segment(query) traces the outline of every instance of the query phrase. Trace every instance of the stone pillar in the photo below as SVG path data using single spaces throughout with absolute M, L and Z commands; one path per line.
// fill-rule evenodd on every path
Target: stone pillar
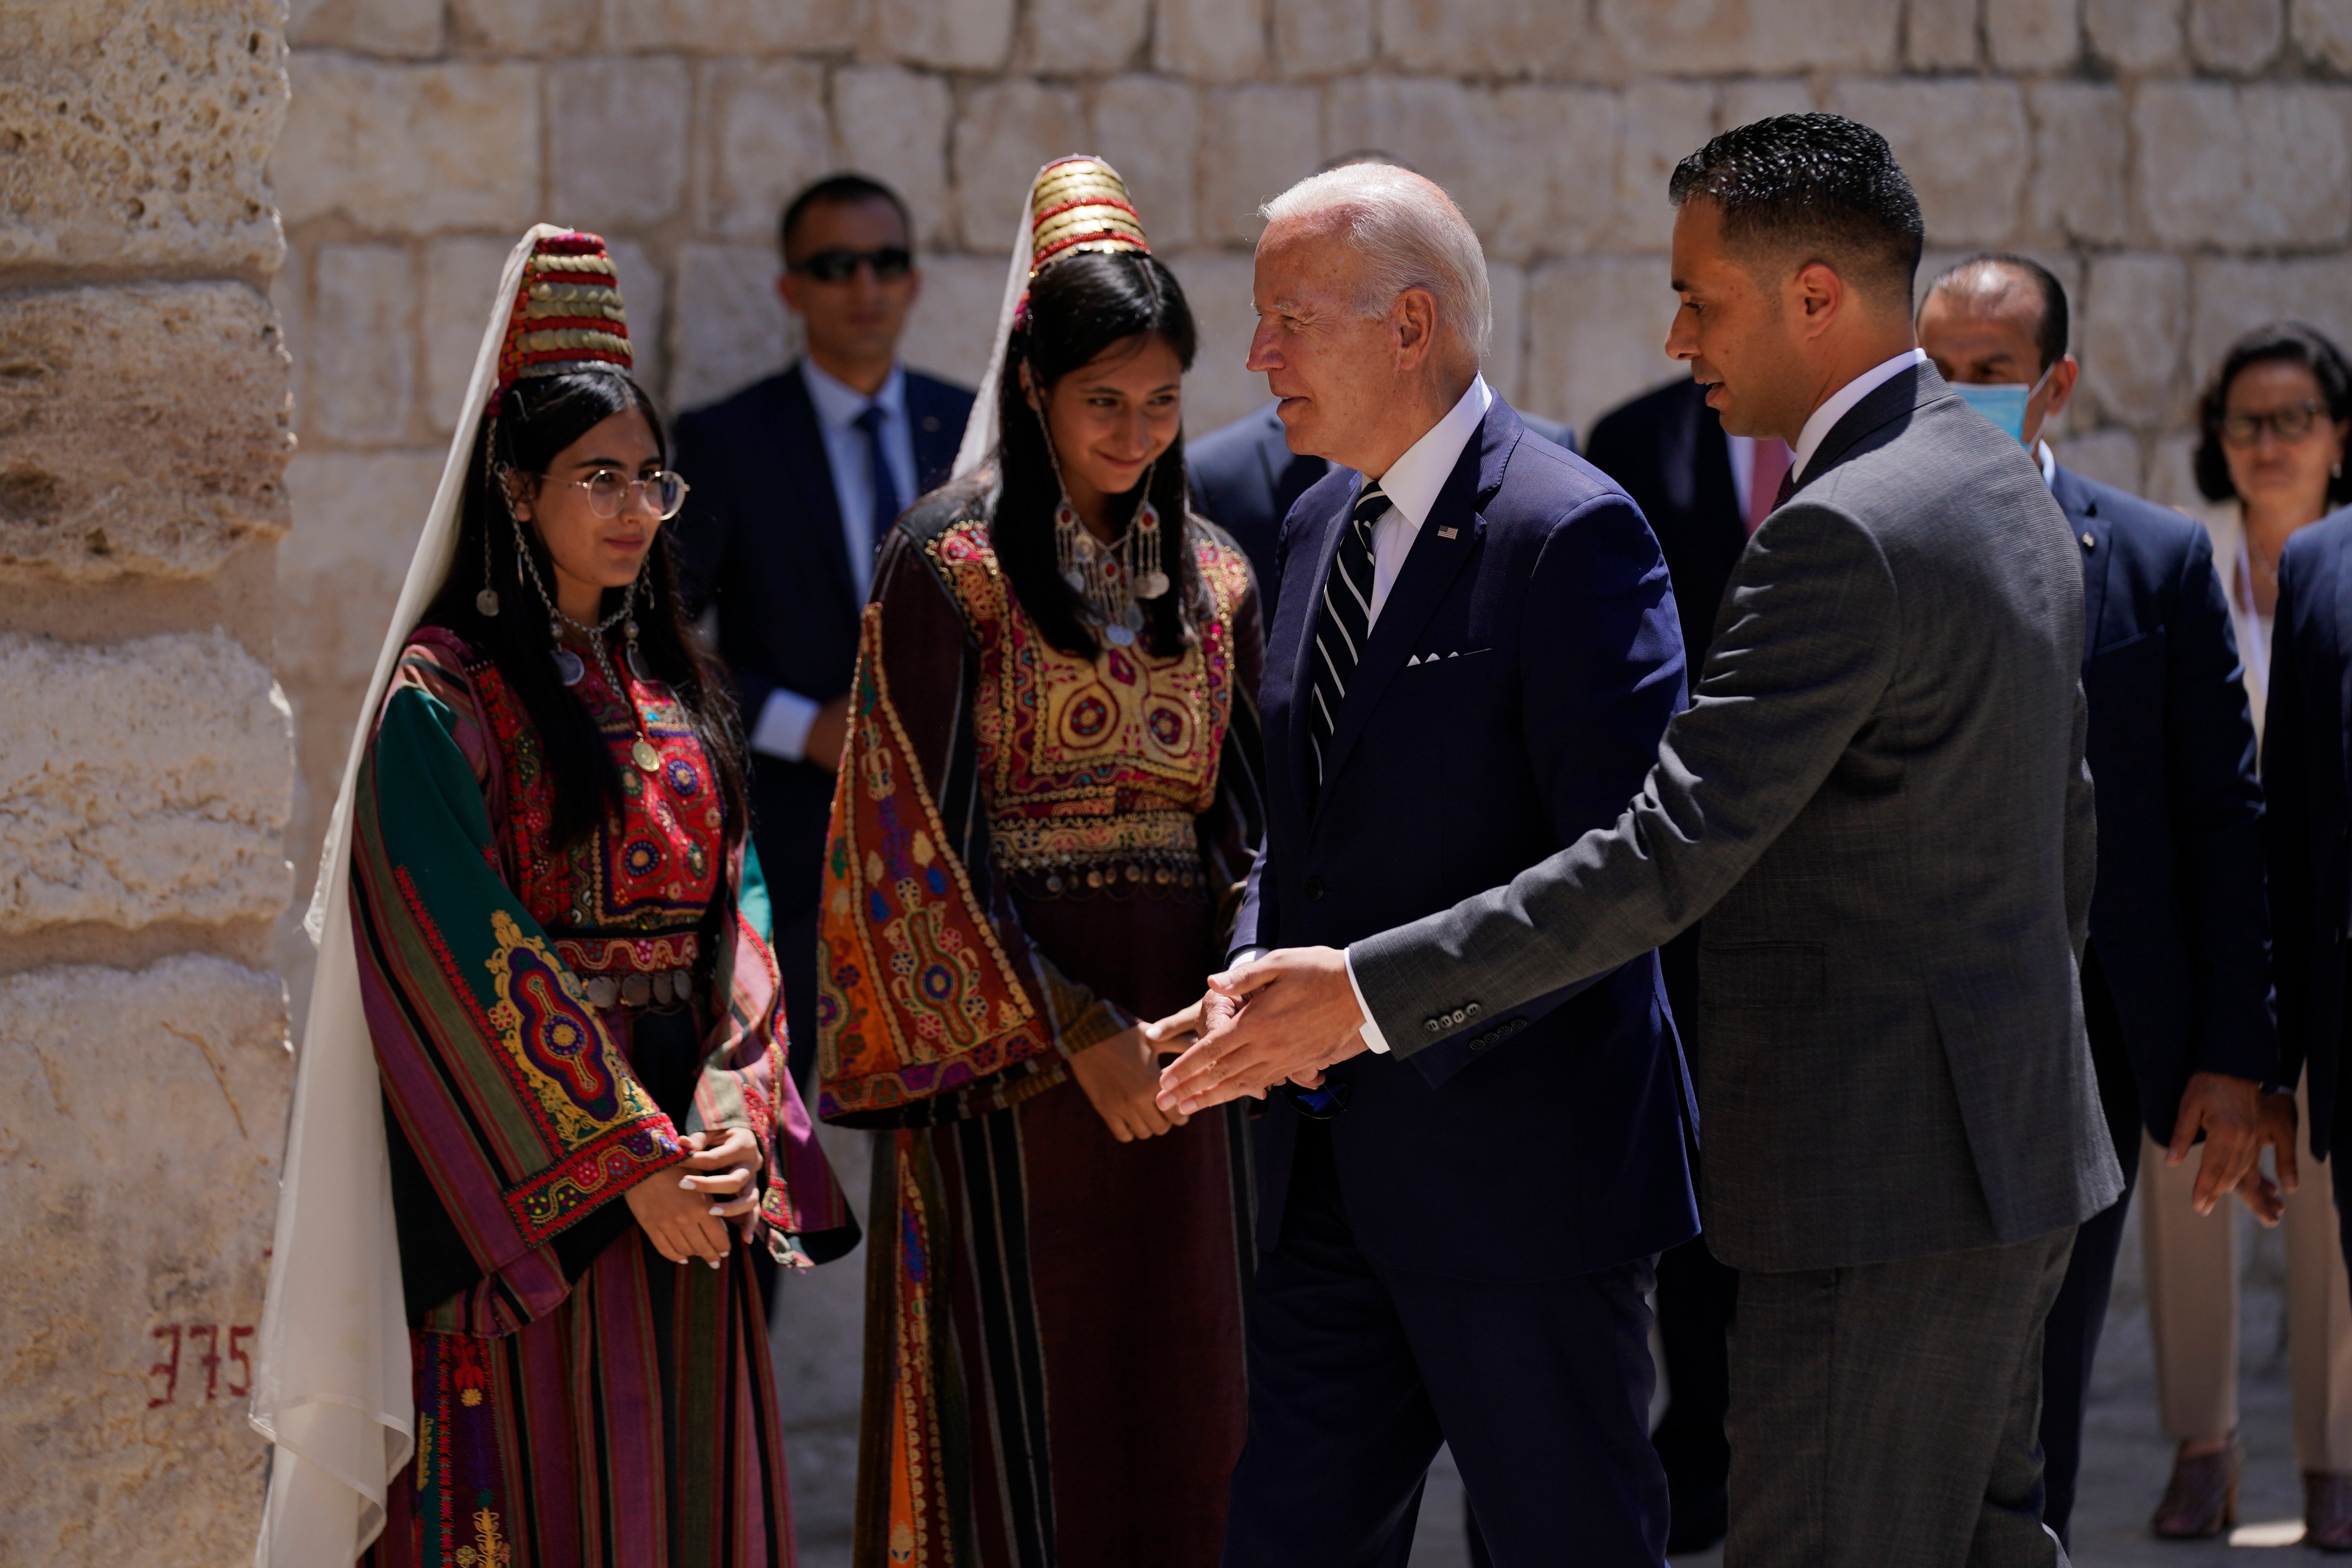
M 290 363 L 266 292 L 284 249 L 265 168 L 288 99 L 283 0 L 14 0 L 0 6 L 0 1331 L 9 1346 L 0 1392 L 0 1563 L 220 1565 L 250 1559 L 267 1451 L 245 1421 L 291 1072 L 286 998 L 272 952 L 294 882 L 283 845 L 295 776 L 289 707 L 272 676 L 277 542 L 286 530 Z

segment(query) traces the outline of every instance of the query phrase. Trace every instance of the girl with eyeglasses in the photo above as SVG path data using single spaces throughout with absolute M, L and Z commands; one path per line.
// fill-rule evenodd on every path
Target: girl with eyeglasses
M 760 1271 L 826 1260 L 853 1246 L 857 1230 L 785 1070 L 780 987 L 757 861 L 748 847 L 740 739 L 725 680 L 682 619 L 664 526 L 684 501 L 651 400 L 634 379 L 617 276 L 600 239 L 541 226 L 510 258 L 471 387 L 478 419 L 457 439 L 380 664 L 331 834 L 313 921 L 322 939 L 273 1268 L 257 1416 L 278 1441 L 263 1563 L 345 1563 L 375 1534 L 370 1563 L 696 1568 L 790 1563 L 790 1518 Z M 382 1451 L 391 1475 L 352 1476 L 353 1454 Z M 329 1506 L 336 1479 L 383 1483 Z

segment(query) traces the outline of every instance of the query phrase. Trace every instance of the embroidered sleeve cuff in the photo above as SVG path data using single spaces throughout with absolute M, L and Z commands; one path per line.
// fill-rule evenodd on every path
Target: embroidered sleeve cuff
M 1107 1000 L 1099 999 L 1063 1028 L 1057 1042 L 1065 1058 L 1072 1057 L 1123 1032 L 1136 1023 L 1123 1010 Z
M 822 705 L 796 692 L 779 688 L 771 691 L 762 706 L 750 738 L 752 749 L 763 754 L 792 761 L 804 761 L 807 735 Z
M 1391 1048 L 1368 1005 L 1357 977 L 1351 950 L 1343 953 L 1348 975 L 1356 1004 L 1366 1020 L 1359 1029 L 1367 1048 L 1376 1053 L 1389 1054 Z

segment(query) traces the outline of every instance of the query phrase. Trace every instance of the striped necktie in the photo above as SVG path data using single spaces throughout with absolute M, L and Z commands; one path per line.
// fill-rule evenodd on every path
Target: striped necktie
M 1312 674 L 1309 720 L 1316 761 L 1315 778 L 1318 788 L 1324 779 L 1326 750 L 1336 729 L 1336 721 L 1369 631 L 1375 568 L 1372 538 L 1374 523 L 1392 505 L 1376 481 L 1367 480 L 1355 504 L 1328 577 L 1316 628 L 1316 655 Z

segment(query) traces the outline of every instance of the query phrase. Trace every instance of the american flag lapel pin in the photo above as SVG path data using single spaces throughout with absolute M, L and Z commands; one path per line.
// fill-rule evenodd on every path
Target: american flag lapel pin
M 1444 540 L 1454 540 L 1458 535 L 1458 528 L 1452 526 L 1444 526 L 1437 530 L 1438 537 Z

